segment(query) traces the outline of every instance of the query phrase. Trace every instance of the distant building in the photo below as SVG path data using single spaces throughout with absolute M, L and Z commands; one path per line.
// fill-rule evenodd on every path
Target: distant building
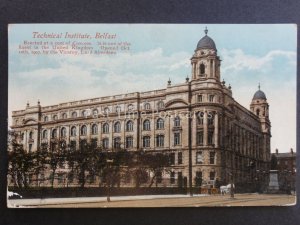
M 164 152 L 172 155 L 172 165 L 171 172 L 164 177 L 169 180 L 168 186 L 175 186 L 189 178 L 189 167 L 192 168 L 192 182 L 195 187 L 202 182 L 213 183 L 217 178 L 220 183 L 228 184 L 233 173 L 235 183 L 251 183 L 256 170 L 269 170 L 270 162 L 270 140 L 271 136 L 269 114 L 269 107 L 265 93 L 259 89 L 254 95 L 250 105 L 250 110 L 239 104 L 233 97 L 230 85 L 225 85 L 225 81 L 221 81 L 221 61 L 217 53 L 215 42 L 207 34 L 205 29 L 205 36 L 200 39 L 191 58 L 191 79 L 186 78 L 184 82 L 172 85 L 170 80 L 164 89 L 116 95 L 63 103 L 49 106 L 42 106 L 39 101 L 37 105 L 31 106 L 27 104 L 26 108 L 21 110 L 12 112 L 12 129 L 19 134 L 20 141 L 28 151 L 36 151 L 43 142 L 49 145 L 55 145 L 62 140 L 68 145 L 79 146 L 80 141 L 93 142 L 104 149 L 112 151 L 122 146 L 130 151 Z M 192 115 L 191 124 L 187 115 Z M 191 162 L 189 158 L 189 152 L 191 152 Z M 134 113 L 132 117 L 127 115 Z
M 272 153 L 272 157 L 276 158 L 275 163 L 276 161 L 276 165 L 274 169 L 278 170 L 279 180 L 279 185 L 281 189 L 285 189 L 289 187 L 289 185 L 292 190 L 295 190 L 296 169 L 296 151 L 295 153 L 291 147 L 290 152 L 280 153 L 279 152 L 277 148 L 275 153 Z

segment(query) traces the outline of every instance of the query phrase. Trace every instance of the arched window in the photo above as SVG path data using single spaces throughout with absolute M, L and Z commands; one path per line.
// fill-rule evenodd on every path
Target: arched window
M 44 122 L 48 122 L 49 118 L 48 120 L 48 116 L 45 116 L 44 118 Z
M 76 136 L 76 127 L 74 125 L 71 129 L 71 136 Z
M 148 119 L 144 121 L 143 124 L 143 130 L 150 130 L 150 122 Z
M 108 149 L 109 147 L 109 139 L 108 138 L 104 138 L 102 141 L 102 146 L 104 149 Z
M 202 64 L 200 64 L 200 75 L 204 75 L 205 73 L 205 66 L 202 62 Z
M 158 107 L 158 109 L 160 109 L 164 108 L 164 102 L 163 101 L 159 101 L 157 105 Z
M 131 104 L 130 103 L 127 107 L 128 111 L 132 111 L 134 108 L 135 107 Z
M 29 139 L 33 139 L 33 131 L 30 131 L 29 135 Z
M 67 119 L 67 114 L 65 113 L 63 113 L 62 116 L 63 119 Z
M 54 129 L 52 132 L 52 138 L 57 138 L 57 129 Z
M 82 110 L 81 114 L 83 118 L 84 117 L 87 117 L 88 115 L 88 111 L 86 110 Z
M 157 121 L 156 125 L 157 129 L 164 129 L 164 120 L 161 118 L 160 117 Z
M 48 137 L 48 131 L 46 130 L 44 130 L 42 134 L 42 138 L 45 139 Z
M 159 147 L 163 147 L 164 145 L 164 135 L 157 135 L 156 138 L 156 146 Z
M 120 106 L 116 106 L 115 111 L 117 113 L 121 112 L 121 107 Z
M 97 117 L 98 115 L 98 109 L 93 109 L 92 114 L 93 112 L 93 117 Z
M 67 135 L 67 131 L 65 127 L 64 126 L 61 130 L 61 137 L 66 137 Z
M 110 124 L 106 123 L 104 124 L 103 125 L 103 133 L 108 133 L 109 131 L 109 125 Z
M 144 106 L 145 111 L 146 110 L 150 110 L 151 108 L 151 107 L 150 103 L 145 103 Z
M 180 125 L 180 118 L 178 115 L 176 118 L 175 116 L 174 123 L 174 127 L 179 127 Z
M 94 135 L 98 133 L 98 128 L 97 124 L 93 124 L 92 127 L 92 135 Z
M 114 132 L 118 132 L 117 133 L 121 131 L 121 126 L 120 122 L 116 122 L 114 125 Z
M 113 146 L 115 149 L 119 149 L 121 144 L 121 140 L 120 137 L 116 137 L 115 139 L 114 137 Z
M 110 112 L 109 108 L 107 107 L 104 108 L 104 113 L 107 114 Z
M 126 125 L 126 131 L 133 131 L 133 123 L 131 120 L 127 122 Z
M 143 147 L 148 148 L 146 147 L 150 147 L 150 136 L 144 136 L 143 139 Z
M 72 118 L 76 118 L 77 116 L 77 112 L 72 112 Z
M 80 134 L 84 136 L 87 134 L 87 127 L 84 125 L 82 126 L 80 132 L 81 130 Z
M 259 116 L 260 112 L 260 110 L 258 108 L 256 111 L 256 115 Z
M 53 119 L 54 121 L 58 119 L 58 116 L 57 115 L 53 115 Z

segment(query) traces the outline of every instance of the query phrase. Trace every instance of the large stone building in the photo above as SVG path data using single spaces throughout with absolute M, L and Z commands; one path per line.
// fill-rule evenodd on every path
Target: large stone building
M 265 94 L 260 90 L 256 92 L 248 110 L 233 99 L 231 86 L 226 86 L 224 81 L 221 81 L 221 61 L 218 55 L 215 43 L 207 34 L 207 28 L 204 37 L 199 41 L 191 58 L 191 79 L 187 78 L 180 84 L 173 84 L 169 80 L 164 89 L 142 92 L 138 92 L 69 102 L 48 106 L 42 106 L 39 101 L 37 105 L 31 106 L 27 104 L 26 109 L 12 112 L 12 129 L 20 134 L 23 145 L 29 151 L 36 151 L 42 143 L 51 143 L 62 138 L 67 143 L 78 146 L 81 139 L 93 142 L 105 149 L 113 150 L 119 147 L 134 151 L 142 150 L 147 151 L 163 151 L 172 154 L 173 160 L 172 172 L 168 174 L 170 181 L 169 185 L 177 185 L 176 180 L 191 175 L 194 186 L 200 178 L 205 182 L 211 182 L 217 179 L 221 182 L 228 183 L 232 174 L 236 183 L 251 182 L 252 176 L 252 169 L 268 169 L 270 158 L 270 134 L 269 107 Z

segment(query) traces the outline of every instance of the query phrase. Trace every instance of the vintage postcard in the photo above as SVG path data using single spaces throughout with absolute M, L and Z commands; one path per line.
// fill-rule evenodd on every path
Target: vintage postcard
M 7 198 L 7 207 L 167 207 L 232 206 L 287 206 L 296 204 L 296 59 L 297 27 L 293 24 L 238 25 L 198 24 L 10 24 L 8 28 L 9 40 L 9 104 Z

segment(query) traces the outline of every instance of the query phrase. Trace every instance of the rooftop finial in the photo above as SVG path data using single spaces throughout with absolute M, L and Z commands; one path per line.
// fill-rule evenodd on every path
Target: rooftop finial
M 208 31 L 207 27 L 205 27 L 205 31 L 204 29 L 205 35 L 207 35 Z
M 171 79 L 169 78 L 168 83 L 169 87 L 171 84 Z
M 260 91 L 260 84 L 259 82 L 258 88 Z

